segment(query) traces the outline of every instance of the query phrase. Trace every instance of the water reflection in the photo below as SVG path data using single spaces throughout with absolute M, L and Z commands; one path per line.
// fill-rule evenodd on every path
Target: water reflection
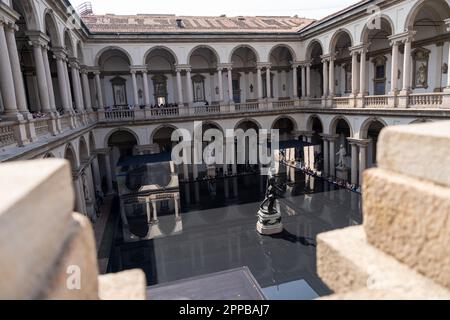
M 301 280 L 305 280 L 318 295 L 329 294 L 329 291 L 316 275 L 316 247 L 315 238 L 318 233 L 361 223 L 360 196 L 347 190 L 339 189 L 320 179 L 310 177 L 299 171 L 292 171 L 279 175 L 277 182 L 282 190 L 278 208 L 282 213 L 285 230 L 282 234 L 270 237 L 258 235 L 255 230 L 256 216 L 260 203 L 264 197 L 266 178 L 259 175 L 250 175 L 216 180 L 212 183 L 207 181 L 180 184 L 181 213 L 178 219 L 170 208 L 158 217 L 158 224 L 149 228 L 155 227 L 155 237 L 150 240 L 127 243 L 119 226 L 110 265 L 111 272 L 133 268 L 142 268 L 146 273 L 149 285 L 164 283 L 195 276 L 213 273 L 247 265 L 262 288 L 266 288 Z

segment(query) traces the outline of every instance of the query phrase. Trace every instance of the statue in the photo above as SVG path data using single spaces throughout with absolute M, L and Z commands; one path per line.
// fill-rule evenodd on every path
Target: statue
M 338 167 L 343 168 L 345 168 L 345 158 L 347 154 L 346 150 L 343 144 L 341 144 L 338 153 L 335 154 L 338 156 L 339 156 L 338 165 Z
M 265 197 L 264 201 L 261 203 L 260 208 L 258 212 L 258 220 L 256 228 L 258 233 L 265 235 L 272 235 L 280 233 L 283 231 L 283 226 L 281 222 L 281 214 L 277 211 L 275 207 L 276 199 L 276 189 L 277 191 L 276 180 L 273 168 L 268 171 L 269 172 Z

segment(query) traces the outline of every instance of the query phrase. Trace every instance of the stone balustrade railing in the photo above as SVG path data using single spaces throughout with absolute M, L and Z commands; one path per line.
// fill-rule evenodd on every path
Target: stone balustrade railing
M 256 112 L 260 110 L 260 107 L 258 102 L 251 102 L 249 103 L 243 103 L 235 104 L 235 111 L 238 112 Z
M 438 108 L 442 106 L 443 102 L 443 94 L 441 93 L 425 93 L 423 94 L 410 94 L 408 98 L 408 103 L 409 107 L 416 108 Z
M 17 142 L 15 138 L 14 131 L 15 122 L 0 122 L 0 147 L 4 147 L 12 145 L 17 144 Z
M 290 108 L 294 107 L 294 100 L 287 100 L 283 101 L 279 101 L 273 102 L 273 108 L 280 109 Z
M 350 97 L 334 97 L 333 100 L 335 106 L 338 107 L 349 107 L 350 105 Z
M 43 118 L 41 119 L 37 119 L 33 120 L 36 134 L 37 138 L 38 137 L 44 136 L 50 134 L 48 120 L 49 122 L 49 119 Z
M 364 97 L 364 106 L 367 108 L 387 108 L 389 104 L 389 97 L 391 96 L 385 95 L 379 95 L 375 96 L 368 96 Z
M 204 106 L 194 107 L 190 109 L 193 113 L 195 115 L 212 114 L 219 113 L 221 112 L 220 105 L 213 105 L 209 106 Z

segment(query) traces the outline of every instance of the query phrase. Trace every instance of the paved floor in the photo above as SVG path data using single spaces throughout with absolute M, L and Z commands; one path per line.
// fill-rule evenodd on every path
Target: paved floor
M 256 214 L 263 199 L 266 180 L 257 175 L 217 180 L 214 184 L 203 182 L 181 185 L 182 213 L 182 223 L 176 223 L 173 212 L 159 217 L 159 223 L 163 236 L 152 240 L 129 243 L 123 241 L 120 230 L 116 234 L 113 253 L 110 266 L 112 271 L 134 268 L 140 268 L 145 271 L 149 285 L 163 284 L 179 280 L 247 266 L 262 288 L 270 288 L 271 295 L 302 299 L 301 295 L 295 296 L 295 285 L 301 286 L 320 296 L 330 294 L 329 289 L 321 282 L 316 273 L 316 247 L 315 238 L 318 233 L 361 223 L 362 219 L 360 211 L 360 195 L 349 191 L 337 188 L 322 180 L 309 177 L 302 172 L 296 171 L 295 183 L 286 184 L 282 175 L 279 182 L 280 190 L 279 210 L 282 211 L 284 230 L 282 234 L 270 237 L 258 235 L 255 230 Z M 290 291 L 275 292 L 288 288 Z

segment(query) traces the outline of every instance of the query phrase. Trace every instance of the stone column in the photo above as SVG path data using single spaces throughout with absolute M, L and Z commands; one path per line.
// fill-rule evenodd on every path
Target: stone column
M 333 136 L 329 138 L 329 147 L 330 161 L 329 166 L 330 164 L 329 174 L 334 177 L 335 175 L 336 177 L 336 163 L 335 158 L 336 154 L 335 149 L 335 145 L 337 137 Z
M 158 223 L 157 209 L 157 205 L 156 201 L 152 201 L 153 215 L 153 223 L 156 224 Z
M 68 96 L 70 107 L 73 110 L 75 110 L 75 108 L 73 104 L 72 90 L 71 88 L 69 76 L 67 65 L 67 61 L 65 61 L 63 65 L 64 69 L 65 82 L 67 87 Z
M 307 98 L 311 97 L 311 65 L 309 62 L 306 66 L 306 96 Z
M 367 49 L 366 48 L 362 48 L 360 52 L 360 91 L 359 93 L 360 97 L 364 97 L 367 94 L 366 89 L 366 70 L 367 72 L 366 53 Z
M 148 76 L 148 72 L 147 70 L 143 70 L 142 72 L 144 91 L 144 97 L 145 105 L 148 106 L 150 105 L 150 100 L 149 87 Z
M 329 62 L 329 93 L 330 97 L 333 97 L 335 93 L 335 66 L 334 62 L 335 60 L 334 56 L 331 56 Z
M 292 66 L 293 85 L 293 89 L 292 94 L 293 99 L 298 99 L 298 76 L 297 71 L 298 65 L 294 63 Z M 303 88 L 304 79 L 303 77 L 302 80 L 302 86 Z M 302 72 L 303 71 L 303 67 L 301 67 Z M 303 91 L 302 92 L 303 94 Z
M 48 56 L 48 51 L 47 46 L 43 46 L 42 49 L 42 53 L 44 65 L 46 76 L 48 91 L 50 105 L 50 109 L 54 112 L 57 112 L 56 108 L 56 104 L 55 100 L 53 83 L 52 78 L 49 61 Z
M 192 69 L 188 68 L 186 70 L 186 77 L 187 87 L 188 95 L 187 93 L 188 99 L 188 104 L 191 105 L 193 104 L 193 91 L 191 75 L 191 70 Z
M 393 41 L 391 42 L 392 48 L 392 53 L 391 74 L 391 89 L 390 94 L 392 95 L 396 95 L 398 91 L 398 69 L 399 49 L 399 45 L 398 41 Z
M 307 87 L 306 66 L 304 65 L 302 66 L 301 67 L 301 82 L 302 98 L 306 98 L 307 96 Z
M 136 70 L 132 70 L 130 71 L 132 79 L 133 92 L 134 102 L 134 106 L 138 106 L 139 104 L 138 88 L 137 85 Z
M 8 51 L 10 60 L 12 73 L 16 100 L 18 111 L 25 115 L 29 114 L 27 103 L 23 77 L 22 75 L 16 42 L 15 33 L 19 28 L 15 25 L 10 25 L 5 28 L 5 33 L 7 44 Z M 1 48 L 5 48 L 3 44 Z
M 83 90 L 84 104 L 87 111 L 90 112 L 92 111 L 91 96 L 88 74 L 87 70 L 83 69 L 81 72 L 83 86 Z
M 404 55 L 403 76 L 403 84 L 402 93 L 405 94 L 409 93 L 411 89 L 411 49 L 412 39 L 413 38 L 409 37 L 405 39 L 404 50 Z
M 94 71 L 97 95 L 98 103 L 99 104 L 98 107 L 100 109 L 105 107 L 103 99 L 102 90 L 102 88 L 100 76 L 100 71 Z
M 327 98 L 329 93 L 329 87 L 328 89 L 329 84 L 328 75 L 328 60 L 326 59 L 322 59 L 323 67 L 323 98 Z
M 353 51 L 351 52 L 352 60 L 352 95 L 356 97 L 358 94 L 358 55 L 359 55 L 357 51 Z
M 110 155 L 107 153 L 104 154 L 105 164 L 106 177 L 107 187 L 107 194 L 111 194 L 113 193 L 112 174 L 111 164 Z
M 351 146 L 351 183 L 355 185 L 359 184 L 358 183 L 358 178 L 357 180 L 358 172 L 358 167 L 357 169 L 358 163 L 358 157 L 359 159 L 358 151 L 358 147 L 356 143 L 352 142 L 350 142 Z
M 224 70 L 220 67 L 218 69 L 217 67 L 218 76 L 218 80 L 219 96 L 219 100 L 222 104 L 224 100 L 223 89 L 223 79 L 222 70 Z
M 323 141 L 324 145 L 323 151 L 324 163 L 323 170 L 326 177 L 329 173 L 329 142 L 327 138 L 322 136 Z
M 228 84 L 229 102 L 230 104 L 234 103 L 233 94 L 232 76 L 232 69 L 231 67 L 227 67 Z
M 56 60 L 58 79 L 60 94 L 63 106 L 63 108 L 67 113 L 71 113 L 72 109 L 69 101 L 68 86 L 66 82 L 65 68 L 64 67 L 65 61 L 65 56 L 62 52 L 54 51 L 54 55 Z
M 178 68 L 176 68 L 177 89 L 178 100 L 178 103 L 181 107 L 184 103 L 183 96 L 182 83 L 181 74 L 181 70 Z
M 14 80 L 12 75 L 11 62 L 9 56 L 7 43 L 4 30 L 4 26 L 5 22 L 0 19 L 0 90 L 1 90 L 4 109 L 4 112 L 7 117 L 23 119 L 23 117 L 18 113 L 16 95 L 15 96 Z
M 52 111 L 50 107 L 49 93 L 47 84 L 47 80 L 44 63 L 42 53 L 42 47 L 44 44 L 39 40 L 30 41 L 33 47 L 33 54 L 36 66 L 36 73 L 38 82 L 39 96 L 41 103 L 43 112 L 49 113 Z
M 257 68 L 257 85 L 258 95 L 258 99 L 262 99 L 263 97 L 262 74 L 261 68 L 259 65 Z
M 270 66 L 267 66 L 266 69 L 266 85 L 267 99 L 271 99 L 272 96 L 271 91 L 271 74 L 270 70 L 271 70 Z
M 359 143 L 359 183 L 362 187 L 363 181 L 363 173 L 366 168 L 367 164 L 367 149 L 369 142 L 364 140 Z
M 84 108 L 83 106 L 81 90 L 80 84 L 78 80 L 78 65 L 76 61 L 71 61 L 70 63 L 71 73 L 72 83 L 74 91 L 73 94 L 74 94 L 75 104 L 76 109 L 80 112 L 82 112 Z

